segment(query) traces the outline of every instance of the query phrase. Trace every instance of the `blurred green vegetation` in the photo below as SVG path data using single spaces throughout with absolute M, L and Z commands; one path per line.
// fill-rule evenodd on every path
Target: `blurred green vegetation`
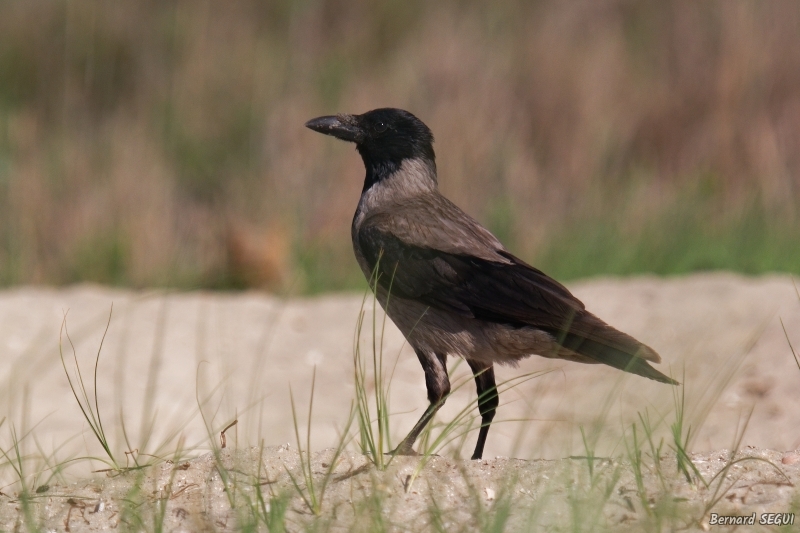
M 679 204 L 655 213 L 633 231 L 622 217 L 612 215 L 604 220 L 599 217 L 572 223 L 551 239 L 537 256 L 537 266 L 548 272 L 557 272 L 562 279 L 573 279 L 602 274 L 623 276 L 642 273 L 675 275 L 714 270 L 732 270 L 748 274 L 759 274 L 778 271 L 799 273 L 800 269 L 800 227 L 792 220 L 770 214 L 761 205 L 753 205 L 747 211 L 738 214 L 726 223 L 718 225 L 709 222 L 709 213 L 713 208 L 695 199 L 689 199 L 687 204 Z
M 800 270 L 800 47 L 800 5 L 793 1 L 672 3 L 654 1 L 532 2 L 313 0 L 237 0 L 225 3 L 77 1 L 0 2 L 0 284 L 97 282 L 117 285 L 228 288 L 262 287 L 296 294 L 366 287 L 350 250 L 349 226 L 364 174 L 352 147 L 307 132 L 302 123 L 316 115 L 392 106 L 410 109 L 434 129 L 442 191 L 495 232 L 516 253 L 560 280 L 603 274 L 680 274 L 699 270 L 730 269 L 746 273 Z

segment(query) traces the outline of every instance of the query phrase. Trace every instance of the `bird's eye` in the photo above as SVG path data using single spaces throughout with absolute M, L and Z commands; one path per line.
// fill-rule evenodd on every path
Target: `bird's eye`
M 377 122 L 374 126 L 374 128 L 377 133 L 381 133 L 385 131 L 388 127 L 387 123 L 380 121 L 382 122 Z

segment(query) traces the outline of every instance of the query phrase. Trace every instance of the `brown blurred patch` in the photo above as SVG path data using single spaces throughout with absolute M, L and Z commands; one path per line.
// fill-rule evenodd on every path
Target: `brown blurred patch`
M 228 226 L 225 236 L 225 243 L 227 254 L 228 273 L 233 284 L 239 286 L 278 290 L 285 287 L 291 270 L 291 240 L 285 227 L 280 222 L 273 222 L 260 226 L 239 222 L 231 222 Z

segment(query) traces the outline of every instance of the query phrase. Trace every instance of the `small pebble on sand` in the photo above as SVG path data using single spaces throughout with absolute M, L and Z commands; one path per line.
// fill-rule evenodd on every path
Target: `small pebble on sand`
M 785 454 L 781 460 L 782 464 L 788 465 L 792 465 L 800 462 L 800 454 L 795 452 L 791 452 Z

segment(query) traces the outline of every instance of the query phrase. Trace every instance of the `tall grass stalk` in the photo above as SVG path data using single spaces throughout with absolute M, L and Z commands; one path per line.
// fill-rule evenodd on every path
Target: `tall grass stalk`
M 800 356 L 794 347 L 789 336 L 782 318 L 780 318 L 780 322 L 782 327 L 783 332 L 791 352 L 798 367 L 800 370 Z M 800 303 L 800 291 L 797 286 L 795 282 L 794 278 L 792 278 L 792 283 L 799 301 Z
M 64 313 L 59 335 L 59 353 L 63 368 L 67 377 L 70 388 L 85 420 L 108 457 L 109 461 L 105 461 L 114 468 L 120 468 L 111 450 L 101 419 L 97 390 L 97 377 L 100 357 L 105 339 L 109 329 L 113 312 L 113 303 L 107 321 L 95 359 L 93 401 L 91 400 L 87 391 L 77 358 L 76 350 L 68 331 L 67 322 L 67 312 Z M 75 382 L 68 371 L 63 351 L 63 336 L 66 336 L 72 351 L 75 367 Z
M 649 410 L 645 410 L 644 416 L 640 411 L 638 414 L 643 431 L 649 447 L 650 453 L 653 463 L 653 469 L 659 480 L 662 490 L 666 491 L 667 487 L 661 462 L 661 457 L 664 444 L 663 436 L 658 442 L 658 444 L 655 443 L 655 431 L 656 427 L 652 424 L 649 413 Z
M 672 439 L 675 451 L 678 471 L 683 474 L 688 483 L 693 483 L 697 480 L 701 481 L 707 488 L 708 486 L 703 477 L 692 461 L 688 452 L 688 448 L 692 435 L 692 426 L 684 427 L 686 414 L 685 409 L 686 404 L 685 391 L 685 385 L 681 384 L 679 393 L 677 388 L 673 390 L 673 400 L 675 416 L 675 420 L 671 426 Z M 682 382 L 685 383 L 685 371 Z
M 588 469 L 589 473 L 590 483 L 593 487 L 595 482 L 594 471 L 594 464 L 596 459 L 595 452 L 595 447 L 596 441 L 593 440 L 591 444 L 587 438 L 584 428 L 581 424 L 579 428 L 581 435 L 587 462 Z
M 652 514 L 648 501 L 648 495 L 644 483 L 644 477 L 642 455 L 642 449 L 641 444 L 638 438 L 637 424 L 633 423 L 631 426 L 632 442 L 625 439 L 625 446 L 629 462 L 631 466 L 636 484 L 637 491 L 642 509 L 648 514 Z

